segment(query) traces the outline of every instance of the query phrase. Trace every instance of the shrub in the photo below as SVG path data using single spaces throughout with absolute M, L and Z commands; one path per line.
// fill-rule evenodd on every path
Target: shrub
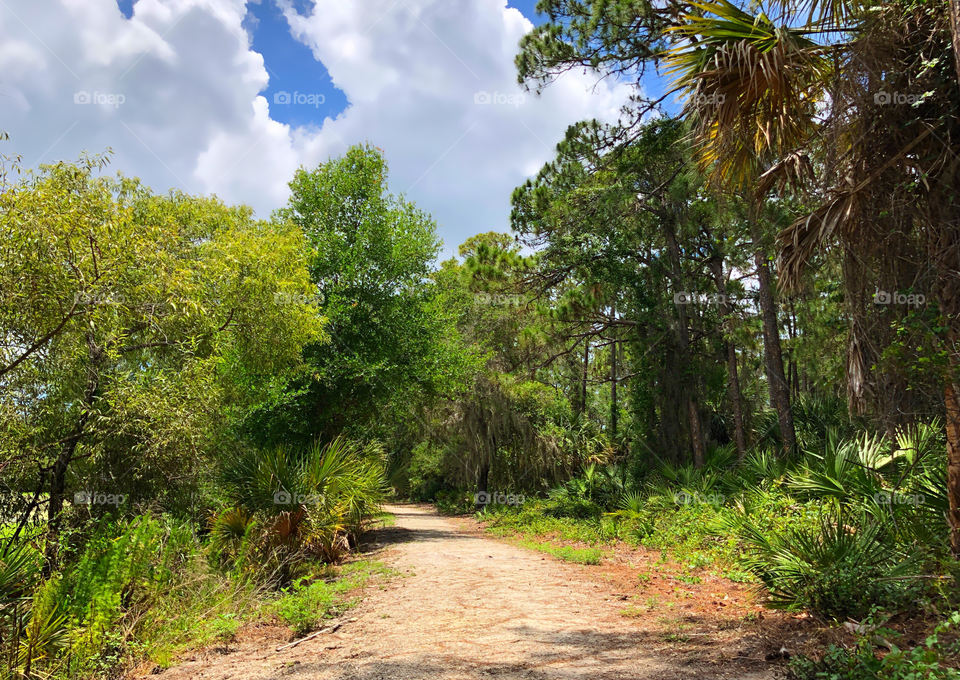
M 770 592 L 770 606 L 789 609 L 805 608 L 824 619 L 844 620 L 849 617 L 861 620 L 875 605 L 897 610 L 909 607 L 920 589 L 917 582 L 910 578 L 918 573 L 919 564 L 916 554 L 905 554 L 884 538 L 884 527 L 863 517 L 852 521 L 842 513 L 823 514 L 818 525 L 797 527 L 783 532 L 765 534 L 748 520 L 741 520 L 740 534 L 749 552 L 744 565 L 761 580 Z
M 327 566 L 317 573 L 299 579 L 285 589 L 273 608 L 278 617 L 293 629 L 297 635 L 304 635 L 319 627 L 323 620 L 339 614 L 353 606 L 357 600 L 351 597 L 353 591 L 365 587 L 371 579 L 388 577 L 394 575 L 393 571 L 380 562 L 360 560 L 340 567 Z
M 831 645 L 821 659 L 816 660 L 803 656 L 798 656 L 790 662 L 788 676 L 789 680 L 815 680 L 825 678 L 834 680 L 960 680 L 960 671 L 950 665 L 949 659 L 955 659 L 960 650 L 958 642 L 945 644 L 940 641 L 941 634 L 960 625 L 960 612 L 953 612 L 923 644 L 909 651 L 891 645 L 891 651 L 881 658 L 876 655 L 876 643 L 879 638 L 896 638 L 896 632 L 885 628 L 875 628 L 872 620 L 868 620 L 863 628 L 871 632 L 859 636 L 856 647 L 851 651 Z
M 354 543 L 365 522 L 377 514 L 386 492 L 385 467 L 382 448 L 375 444 L 364 445 L 338 437 L 323 447 L 318 443 L 303 450 L 280 447 L 263 451 L 246 451 L 225 470 L 224 481 L 235 507 L 224 511 L 213 519 L 211 526 L 220 545 L 236 550 L 247 536 L 251 518 L 258 518 L 260 529 L 250 556 L 257 570 L 265 563 L 270 563 L 284 585 L 292 578 L 290 567 L 308 557 L 317 557 L 326 562 L 336 562 Z

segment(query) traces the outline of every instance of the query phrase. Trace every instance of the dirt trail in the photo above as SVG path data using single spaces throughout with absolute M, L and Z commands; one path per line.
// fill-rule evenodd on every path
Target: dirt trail
M 592 580 L 587 567 L 559 562 L 538 553 L 459 529 L 426 506 L 400 506 L 387 508 L 396 515 L 396 527 L 388 531 L 397 541 L 381 558 L 407 576 L 392 579 L 385 589 L 367 588 L 362 604 L 347 615 L 351 620 L 333 634 L 325 634 L 287 650 L 276 652 L 279 642 L 259 641 L 259 647 L 244 644 L 230 653 L 205 652 L 162 674 L 164 678 L 249 679 L 265 680 L 274 678 L 454 680 L 496 677 L 511 680 L 646 678 L 664 679 L 697 677 L 770 678 L 770 673 L 747 673 L 743 667 L 710 664 L 688 659 L 651 627 L 620 615 L 624 603 L 610 584 Z

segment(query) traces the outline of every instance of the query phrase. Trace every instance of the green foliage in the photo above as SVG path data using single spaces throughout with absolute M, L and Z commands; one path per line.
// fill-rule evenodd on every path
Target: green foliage
M 889 644 L 889 639 L 896 639 L 896 632 L 888 628 L 879 627 L 883 619 L 878 620 L 871 616 L 862 623 L 856 647 L 852 650 L 831 645 L 819 660 L 804 656 L 797 657 L 790 661 L 788 679 L 793 680 L 813 680 L 821 678 L 832 680 L 956 680 L 960 675 L 955 665 L 960 649 L 959 642 L 945 643 L 940 640 L 944 633 L 954 633 L 960 623 L 960 612 L 954 612 L 948 616 L 922 644 L 910 650 L 902 650 L 894 644 Z M 883 639 L 890 647 L 890 652 L 878 657 L 878 643 Z
M 771 606 L 785 608 L 804 608 L 825 619 L 842 621 L 850 617 L 861 620 L 875 606 L 885 607 L 890 611 L 905 611 L 911 607 L 921 591 L 917 577 L 920 566 L 917 555 L 905 552 L 884 537 L 884 528 L 863 517 L 851 517 L 845 514 L 825 513 L 818 526 L 765 535 L 747 521 L 740 525 L 740 534 L 747 546 L 749 555 L 743 562 L 769 589 Z
M 10 553 L 0 562 L 0 642 L 0 669 L 19 677 L 30 677 L 31 672 L 40 673 L 41 669 L 54 667 L 57 654 L 67 645 L 68 628 L 61 601 L 58 596 L 58 579 L 54 578 L 43 582 L 39 581 L 38 556 L 26 545 Z
M 444 485 L 444 450 L 436 445 L 433 441 L 426 439 L 415 446 L 412 452 L 410 461 L 406 472 L 408 493 L 410 498 L 417 500 L 427 500 L 435 498 Z
M 225 578 L 211 569 L 191 526 L 146 515 L 118 523 L 102 520 L 88 527 L 91 531 L 65 572 L 48 580 L 32 591 L 22 591 L 20 613 L 31 612 L 21 635 L 19 661 L 5 662 L 24 673 L 28 658 L 36 671 L 56 672 L 68 677 L 107 677 L 143 657 L 164 666 L 178 651 L 225 635 L 256 608 L 257 589 L 254 584 Z M 5 641 L 18 640 L 15 635 Z
M 23 492 L 0 495 L 6 517 L 25 514 L 39 479 L 51 497 L 52 515 L 77 491 L 122 494 L 184 513 L 197 512 L 187 499 L 204 492 L 213 460 L 230 442 L 223 417 L 250 409 L 274 387 L 299 373 L 301 347 L 323 339 L 323 319 L 305 304 L 276 305 L 275 292 L 301 293 L 309 289 L 303 236 L 293 225 L 258 222 L 246 207 L 228 207 L 214 198 L 188 196 L 178 192 L 159 197 L 133 179 L 97 176 L 106 159 L 85 157 L 77 164 L 59 162 L 6 187 L 0 196 L 0 270 L 0 454 L 7 463 L 3 469 L 3 486 Z
M 725 451 L 718 452 L 705 468 L 664 464 L 640 483 L 621 483 L 619 469 L 588 466 L 582 475 L 552 490 L 545 501 L 528 502 L 522 508 L 489 510 L 482 515 L 491 533 L 597 544 L 617 539 L 664 551 L 691 572 L 707 566 L 740 582 L 762 583 L 773 607 L 807 610 L 826 620 L 860 619 L 878 605 L 890 611 L 911 612 L 921 598 L 937 597 L 919 576 L 942 555 L 942 533 L 931 533 L 931 502 L 920 499 L 918 489 L 943 486 L 940 466 L 924 467 L 925 455 L 936 442 L 935 429 L 922 426 L 901 432 L 895 444 L 858 434 L 842 441 L 828 428 L 823 455 L 808 455 L 801 463 L 790 465 L 767 452 L 754 452 L 742 465 L 724 469 L 731 461 Z M 594 499 L 603 497 L 603 489 L 618 501 L 606 514 Z
M 569 546 L 556 546 L 551 543 L 547 543 L 531 541 L 522 541 L 518 544 L 523 547 L 545 553 L 564 561 L 587 565 L 598 565 L 602 556 L 601 550 L 597 548 L 576 548 Z
M 546 505 L 538 501 L 529 500 L 520 507 L 500 506 L 493 506 L 485 511 L 483 519 L 488 521 L 487 528 L 493 535 L 504 536 L 550 537 L 565 541 L 578 542 L 594 545 L 606 541 L 603 520 L 599 518 L 587 519 L 576 519 L 568 517 L 556 517 L 546 514 Z
M 285 570 L 287 560 L 298 561 L 308 555 L 335 562 L 348 549 L 367 521 L 379 513 L 379 505 L 386 491 L 385 464 L 382 447 L 375 442 L 362 445 L 341 436 L 324 446 L 317 443 L 303 450 L 281 446 L 261 451 L 252 449 L 245 452 L 227 465 L 223 475 L 224 484 L 235 508 L 223 511 L 213 521 L 214 536 L 221 546 L 231 548 L 235 557 L 249 533 L 253 517 L 260 519 L 260 529 L 252 547 L 258 555 L 248 555 L 254 563 L 267 555 Z
M 310 170 L 299 169 L 290 183 L 291 195 L 287 207 L 275 212 L 275 221 L 295 224 L 303 233 L 312 255 L 308 265 L 313 287 L 311 297 L 320 313 L 329 320 L 330 344 L 314 344 L 304 353 L 311 373 L 246 421 L 242 431 L 263 448 L 284 443 L 305 446 L 319 438 L 327 442 L 348 428 L 361 437 L 383 425 L 383 414 L 394 409 L 402 415 L 413 402 L 451 391 L 461 386 L 470 361 L 453 331 L 454 318 L 439 289 L 430 283 L 430 266 L 440 249 L 435 223 L 431 216 L 401 196 L 390 194 L 387 186 L 388 168 L 381 150 L 368 145 L 351 147 L 345 155 Z
M 300 578 L 283 591 L 282 595 L 272 606 L 272 611 L 298 635 L 304 635 L 321 626 L 322 621 L 342 614 L 357 603 L 356 591 L 361 590 L 373 581 L 380 581 L 395 576 L 396 572 L 379 562 L 366 560 L 352 561 L 341 567 L 328 567 L 316 574 Z

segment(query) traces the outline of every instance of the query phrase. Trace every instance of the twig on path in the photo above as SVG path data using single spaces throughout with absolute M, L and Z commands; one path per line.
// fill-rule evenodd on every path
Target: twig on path
M 312 634 L 277 648 L 276 651 L 281 651 L 285 649 L 294 647 L 302 642 L 312 639 L 322 634 L 335 632 L 343 624 L 339 622 L 328 628 L 323 629 Z

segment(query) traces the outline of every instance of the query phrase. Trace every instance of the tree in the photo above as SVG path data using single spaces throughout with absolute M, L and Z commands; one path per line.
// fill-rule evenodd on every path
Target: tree
M 229 208 L 216 200 L 182 195 L 154 196 L 135 180 L 94 176 L 106 159 L 95 157 L 49 166 L 0 194 L 0 419 L 6 480 L 14 489 L 6 499 L 9 511 L 19 511 L 22 517 L 11 544 L 35 509 L 46 503 L 48 520 L 47 571 L 55 565 L 58 533 L 67 490 L 119 493 L 155 479 L 154 489 L 197 480 L 216 444 L 214 422 L 230 410 L 249 406 L 265 391 L 227 389 L 226 376 L 247 375 L 249 384 L 269 384 L 296 373 L 303 343 L 322 338 L 322 319 L 304 305 L 275 305 L 275 291 L 303 292 L 307 284 L 302 237 L 296 229 L 253 221 L 249 208 Z M 69 477 L 80 464 L 88 478 Z M 34 490 L 28 502 L 20 492 L 24 486 Z M 110 485 L 91 489 L 89 483 Z
M 752 235 L 764 333 L 765 363 L 771 402 L 776 407 L 785 454 L 795 453 L 796 441 L 787 380 L 784 372 L 780 336 L 780 327 L 769 262 L 767 236 L 761 226 L 764 192 L 752 192 L 760 177 L 769 167 L 785 158 L 809 133 L 828 63 L 818 46 L 800 30 L 776 26 L 763 13 L 754 18 L 725 0 L 701 6 L 706 15 L 685 15 L 685 22 L 671 29 L 686 41 L 668 53 L 669 71 L 677 75 L 676 86 L 687 93 L 686 116 L 692 121 L 695 152 L 703 170 L 718 186 L 743 194 Z
M 331 160 L 313 170 L 300 169 L 289 185 L 292 193 L 287 207 L 276 212 L 276 221 L 289 221 L 302 230 L 312 253 L 309 266 L 313 289 L 311 300 L 328 322 L 329 343 L 312 345 L 305 351 L 312 373 L 248 420 L 243 430 L 263 444 L 291 443 L 305 446 L 318 437 L 328 441 L 349 428 L 359 430 L 386 420 L 383 413 L 395 407 L 401 409 L 420 398 L 437 397 L 460 384 L 465 359 L 452 338 L 455 318 L 443 306 L 430 279 L 430 267 L 440 249 L 434 220 L 408 200 L 388 193 L 388 168 L 381 151 L 369 145 L 351 147 L 343 157 Z
M 796 291 L 809 261 L 823 248 L 838 240 L 845 254 L 844 271 L 851 322 L 848 358 L 848 393 L 852 412 L 864 413 L 869 398 L 880 402 L 889 390 L 882 382 L 881 355 L 899 343 L 889 327 L 909 325 L 908 312 L 886 315 L 869 304 L 871 286 L 876 291 L 918 288 L 936 298 L 939 316 L 927 333 L 941 347 L 937 357 L 914 356 L 916 362 L 937 367 L 947 421 L 947 461 L 952 549 L 960 555 L 960 403 L 957 399 L 960 319 L 960 210 L 956 196 L 957 165 L 948 140 L 955 138 L 960 127 L 956 112 L 960 99 L 955 7 L 946 2 L 851 2 L 811 3 L 807 9 L 776 2 L 782 25 L 776 26 L 765 15 L 751 16 L 725 1 L 703 6 L 706 15 L 689 15 L 677 30 L 689 43 L 678 47 L 672 56 L 683 86 L 696 95 L 713 91 L 727 98 L 699 99 L 688 111 L 697 122 L 706 162 L 717 163 L 721 174 L 754 177 L 763 168 L 755 193 L 759 200 L 774 187 L 810 192 L 815 205 L 779 235 L 783 288 Z M 925 252 L 929 265 L 918 263 L 917 254 Z M 908 420 L 913 416 L 888 399 Z
M 541 246 L 535 283 L 543 291 L 555 288 L 568 291 L 557 309 L 557 317 L 573 325 L 572 338 L 598 337 L 604 345 L 618 344 L 620 334 L 627 332 L 635 355 L 660 359 L 658 395 L 660 446 L 671 460 L 680 460 L 689 454 L 696 465 L 704 464 L 707 436 L 704 425 L 704 366 L 698 360 L 700 345 L 706 336 L 698 330 L 703 310 L 691 303 L 689 291 L 706 290 L 710 280 L 703 274 L 706 245 L 702 232 L 718 218 L 715 204 L 701 191 L 698 176 L 688 165 L 681 122 L 662 118 L 639 127 L 628 138 L 622 130 L 586 123 L 572 127 L 559 147 L 557 159 L 514 193 L 513 227 L 528 244 Z M 649 343 L 638 343 L 642 330 Z

